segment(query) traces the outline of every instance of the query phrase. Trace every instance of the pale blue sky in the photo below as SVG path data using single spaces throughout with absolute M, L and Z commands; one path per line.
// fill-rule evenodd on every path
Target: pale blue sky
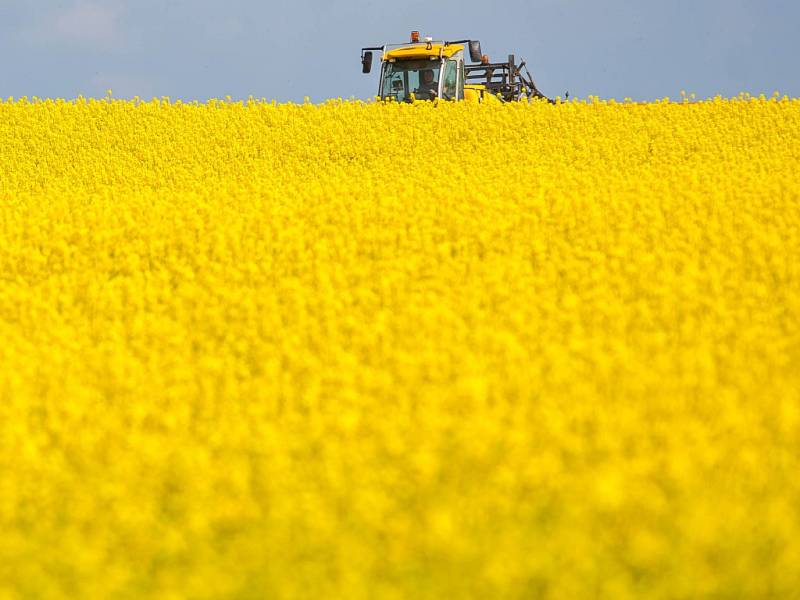
M 377 76 L 360 74 L 359 53 L 361 46 L 405 41 L 411 28 L 440 39 L 478 38 L 492 59 L 504 59 L 510 52 L 526 58 L 540 89 L 548 95 L 596 96 L 643 99 L 678 97 L 682 89 L 702 97 L 776 91 L 800 97 L 800 3 L 796 0 L 610 0 L 602 3 L 579 0 L 421 1 L 350 0 L 346 2 L 299 0 L 278 3 L 249 0 L 0 0 L 0 95 L 53 97 L 100 96 L 110 87 L 116 96 L 162 96 L 203 100 L 226 95 L 300 101 L 306 94 L 316 101 L 329 97 L 369 97 L 377 90 Z

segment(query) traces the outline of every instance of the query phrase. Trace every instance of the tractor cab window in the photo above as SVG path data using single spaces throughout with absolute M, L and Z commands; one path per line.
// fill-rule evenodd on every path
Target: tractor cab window
M 456 60 L 448 60 L 445 67 L 443 86 L 442 89 L 442 98 L 448 100 L 453 100 L 457 99 L 458 79 L 458 64 Z
M 439 62 L 426 59 L 421 60 L 401 60 L 393 63 L 389 62 L 384 64 L 384 71 L 382 97 L 387 98 L 391 97 L 400 102 L 411 102 L 411 93 L 419 100 L 431 100 L 437 97 L 440 66 Z

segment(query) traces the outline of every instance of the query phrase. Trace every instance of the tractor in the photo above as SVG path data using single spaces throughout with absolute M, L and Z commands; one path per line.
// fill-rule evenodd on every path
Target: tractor
M 517 64 L 514 55 L 509 55 L 507 62 L 491 63 L 487 56 L 482 54 L 480 42 L 476 40 L 435 41 L 429 36 L 421 40 L 419 31 L 412 31 L 410 43 L 361 48 L 362 73 L 367 74 L 371 72 L 375 52 L 381 52 L 381 70 L 378 96 L 384 101 L 411 102 L 418 100 L 440 100 L 482 102 L 507 102 L 538 98 L 548 100 L 537 88 L 524 60 Z M 470 64 L 465 60 L 464 49 L 468 49 Z

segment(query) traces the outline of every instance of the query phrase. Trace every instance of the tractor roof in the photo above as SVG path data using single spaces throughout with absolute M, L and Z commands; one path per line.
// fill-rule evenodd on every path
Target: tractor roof
M 443 56 L 449 58 L 459 51 L 463 51 L 464 47 L 460 44 L 430 43 L 432 44 L 418 43 L 394 48 L 385 52 L 382 58 L 383 61 L 392 60 L 414 59 Z

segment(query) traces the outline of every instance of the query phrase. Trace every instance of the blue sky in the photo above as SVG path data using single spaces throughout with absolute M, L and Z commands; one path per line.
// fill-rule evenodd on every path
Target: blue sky
M 648 1 L 611 0 L 602 3 L 579 0 L 434 1 L 404 0 L 393 2 L 375 0 L 266 2 L 253 0 L 0 0 L 0 95 L 53 97 L 102 96 L 110 87 L 118 97 L 155 96 L 202 100 L 226 95 L 300 101 L 308 94 L 315 102 L 330 97 L 369 97 L 377 90 L 377 76 L 360 74 L 359 53 L 361 46 L 405 41 L 413 28 L 440 39 L 478 38 L 492 59 L 504 59 L 510 52 L 526 58 L 540 89 L 547 94 L 645 99 L 679 96 L 681 89 L 704 96 L 779 92 L 800 97 L 800 34 L 800 3 L 795 0 L 686 0 Z

